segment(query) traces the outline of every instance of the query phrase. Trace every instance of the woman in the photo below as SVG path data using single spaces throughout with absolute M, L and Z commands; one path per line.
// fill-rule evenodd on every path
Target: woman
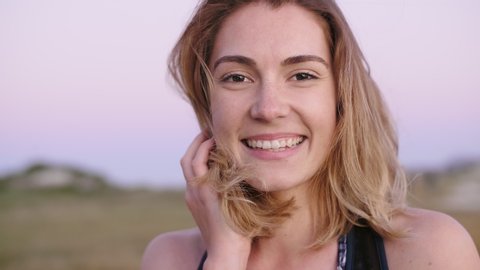
M 397 159 L 397 142 L 395 133 L 378 89 L 370 76 L 361 52 L 343 16 L 334 1 L 322 0 L 299 1 L 205 0 L 200 6 L 172 53 L 170 69 L 194 109 L 203 132 L 196 137 L 180 162 L 187 183 L 186 202 L 198 226 L 196 229 L 162 234 L 151 242 L 144 255 L 142 269 L 389 269 L 480 269 L 480 259 L 471 238 L 457 222 L 444 214 L 405 207 L 405 179 Z

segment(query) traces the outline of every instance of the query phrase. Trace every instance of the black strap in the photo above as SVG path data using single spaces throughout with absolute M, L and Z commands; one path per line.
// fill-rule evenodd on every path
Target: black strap
M 197 270 L 203 270 L 203 266 L 207 258 L 207 252 L 205 251 L 202 257 L 198 267 Z
M 383 240 L 381 236 L 369 227 L 355 227 L 348 233 L 347 240 L 347 251 L 346 270 L 388 270 L 388 266 L 386 258 Z

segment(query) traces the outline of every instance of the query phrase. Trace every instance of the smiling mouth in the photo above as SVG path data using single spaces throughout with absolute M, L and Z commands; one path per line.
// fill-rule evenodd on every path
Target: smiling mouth
M 246 139 L 242 140 L 242 143 L 246 146 L 251 149 L 258 149 L 270 151 L 284 151 L 284 150 L 296 147 L 302 143 L 305 139 L 305 137 L 303 136 L 298 136 L 298 137 L 270 140 L 260 140 Z

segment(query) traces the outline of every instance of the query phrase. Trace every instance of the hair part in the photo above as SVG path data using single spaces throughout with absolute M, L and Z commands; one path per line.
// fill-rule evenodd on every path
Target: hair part
M 169 61 L 169 70 L 195 111 L 201 130 L 211 130 L 211 117 L 209 97 L 209 91 L 214 85 L 208 66 L 217 33 L 228 16 L 245 5 L 255 3 L 264 3 L 275 9 L 287 4 L 298 5 L 317 15 L 324 28 L 332 59 L 333 75 L 336 83 L 337 123 L 330 151 L 327 157 L 310 181 L 311 187 L 309 196 L 312 202 L 316 238 L 310 247 L 320 247 L 332 239 L 346 233 L 354 225 L 359 225 L 359 219 L 365 220 L 374 229 L 384 237 L 397 237 L 403 234 L 391 227 L 391 219 L 396 212 L 404 210 L 406 193 L 406 178 L 397 158 L 398 150 L 397 135 L 379 89 L 369 74 L 368 65 L 341 11 L 333 0 L 207 0 L 202 2 L 172 52 Z M 246 180 L 250 178 L 247 168 L 238 165 L 235 158 L 226 148 L 219 144 L 215 152 L 211 155 L 210 170 L 201 180 L 210 182 L 219 194 L 221 206 L 227 221 L 236 230 L 244 235 L 252 237 L 268 237 L 272 235 L 276 227 L 289 217 L 294 208 L 294 200 L 279 201 L 267 192 L 261 192 L 248 185 Z

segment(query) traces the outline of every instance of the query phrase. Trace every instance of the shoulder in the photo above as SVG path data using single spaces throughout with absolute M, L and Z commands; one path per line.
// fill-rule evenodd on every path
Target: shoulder
M 456 220 L 445 214 L 433 211 L 412 208 L 408 208 L 405 212 L 396 216 L 393 221 L 393 225 L 397 228 L 406 232 L 405 236 L 397 239 L 390 239 L 385 241 L 387 256 L 391 269 L 480 269 L 480 258 L 473 241 L 468 233 Z
M 201 235 L 198 229 L 191 229 L 187 230 L 177 231 L 161 234 L 154 238 L 148 245 L 144 253 L 142 261 L 142 270 L 177 269 L 196 269 L 200 261 L 204 251 L 204 247 Z

